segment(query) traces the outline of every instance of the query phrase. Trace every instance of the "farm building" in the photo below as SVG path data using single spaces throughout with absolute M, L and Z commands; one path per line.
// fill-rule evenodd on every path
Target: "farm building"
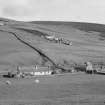
M 19 66 L 17 70 L 18 71 L 22 73 L 34 75 L 33 76 L 48 75 L 51 75 L 52 73 L 52 69 L 51 71 L 48 67 L 36 66 Z
M 1 23 L 0 21 L 0 26 L 3 26 L 4 24 L 5 23 Z

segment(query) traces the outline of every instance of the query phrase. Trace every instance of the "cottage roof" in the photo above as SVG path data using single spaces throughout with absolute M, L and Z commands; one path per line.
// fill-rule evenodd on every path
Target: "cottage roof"
M 28 72 L 30 72 L 41 71 L 39 72 L 44 71 L 49 71 L 49 68 L 48 67 L 44 67 L 38 66 L 39 67 L 33 66 L 22 66 L 17 68 L 21 71 Z

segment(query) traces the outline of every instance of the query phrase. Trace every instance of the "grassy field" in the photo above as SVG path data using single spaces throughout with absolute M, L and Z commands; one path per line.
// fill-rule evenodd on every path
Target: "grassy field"
M 71 67 L 69 66 L 73 64 L 84 65 L 85 60 L 86 61 L 90 61 L 99 63 L 100 62 L 105 63 L 105 29 L 105 25 L 96 24 L 88 23 L 64 22 L 20 22 L 9 20 L 8 20 L 4 26 L 0 26 L 0 71 L 15 70 L 16 66 L 19 65 L 33 65 L 38 64 L 42 65 L 47 65 L 46 60 L 35 50 L 18 40 L 13 33 L 9 33 L 11 32 L 15 32 L 20 37 L 27 42 L 31 44 L 34 48 L 38 49 L 49 58 L 56 64 L 60 64 L 65 68 Z M 21 80 L 14 79 L 10 79 L 10 80 L 12 84 L 8 85 L 4 82 L 8 79 L 4 78 L 0 78 L 0 105 L 104 105 L 105 103 L 105 79 L 104 75 L 87 75 L 79 72 L 75 74 L 66 74 L 62 76 L 56 76 L 42 77 L 38 78 L 40 82 L 39 83 L 35 83 L 35 79 L 19 79 Z M 72 41 L 72 46 L 70 46 L 53 42 L 54 41 L 49 41 L 45 39 L 44 38 L 45 35 L 54 35 L 59 38 L 64 38 L 68 40 Z M 5 23 L 5 19 L 0 19 L 3 21 L 0 21 Z
M 6 32 L 5 31 L 9 31 L 18 33 L 22 38 L 36 48 L 38 48 L 52 60 L 57 64 L 61 64 L 65 66 L 67 66 L 64 62 L 65 60 L 69 64 L 75 63 L 76 64 L 82 64 L 86 61 L 101 62 L 105 62 L 105 43 L 104 38 L 105 38 L 104 34 L 104 30 L 105 26 L 103 25 L 94 24 L 82 23 L 76 23 L 54 22 L 37 22 L 27 23 L 19 22 L 15 22 L 11 24 L 10 25 L 11 21 L 6 25 L 0 27 L 0 30 L 4 30 L 4 31 L 4 32 L 0 31 L 0 49 L 3 49 L 1 50 L 0 51 L 0 64 L 4 64 L 3 63 L 11 65 L 26 64 L 24 65 L 30 64 L 32 65 L 38 63 L 40 64 L 42 62 L 41 59 L 40 55 L 38 55 L 38 53 L 28 46 L 22 43 L 18 40 L 10 33 Z M 62 44 L 51 42 L 50 42 L 42 37 L 40 36 L 44 36 L 47 35 L 54 35 L 59 38 L 65 38 L 65 40 L 69 40 L 73 43 L 72 46 L 69 46 Z M 102 30 L 103 28 L 103 32 Z
M 66 74 L 62 76 L 42 77 L 37 78 L 41 82 L 37 83 L 36 84 L 35 79 L 22 79 L 18 80 L 14 79 L 10 79 L 11 83 L 11 85 L 4 84 L 7 79 L 1 79 L 0 84 L 0 105 L 104 105 L 105 103 L 105 76 L 99 75 L 88 75 L 80 73 L 77 74 Z

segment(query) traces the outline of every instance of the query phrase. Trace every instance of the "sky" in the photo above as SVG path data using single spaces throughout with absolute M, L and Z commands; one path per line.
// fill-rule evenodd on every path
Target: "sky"
M 23 21 L 32 21 L 36 20 L 49 21 L 79 21 L 88 22 L 101 23 L 105 24 L 105 0 L 0 0 L 0 17 L 10 18 L 13 19 Z

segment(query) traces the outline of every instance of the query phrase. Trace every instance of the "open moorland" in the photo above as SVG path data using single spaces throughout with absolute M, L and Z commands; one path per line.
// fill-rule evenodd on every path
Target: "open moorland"
M 33 65 L 39 65 L 46 66 L 51 65 L 58 69 L 67 70 L 74 65 L 84 66 L 84 62 L 89 61 L 105 64 L 105 25 L 88 23 L 70 22 L 34 22 L 36 21 L 30 22 L 20 22 L 12 20 L 4 19 L 1 18 L 0 21 L 1 25 L 0 26 L 0 72 L 5 71 L 11 70 L 15 70 L 17 65 L 24 65 L 28 66 Z M 40 83 L 36 83 L 34 79 L 9 79 L 11 81 L 11 85 L 6 84 L 5 81 L 9 78 L 0 78 L 0 105 L 105 105 L 105 79 L 104 75 L 88 75 L 84 73 L 78 72 L 79 73 L 59 75 L 52 76 L 38 77 Z M 55 36 L 55 38 L 63 39 L 72 42 L 72 45 L 68 45 L 51 40 L 46 39 L 46 36 Z

